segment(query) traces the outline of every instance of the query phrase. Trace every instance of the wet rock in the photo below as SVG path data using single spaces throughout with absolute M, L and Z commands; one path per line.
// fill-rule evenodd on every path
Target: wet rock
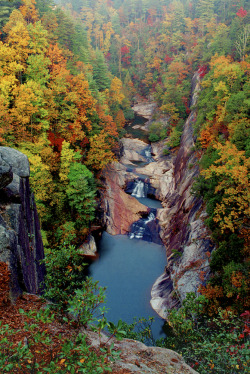
M 173 164 L 171 160 L 168 161 L 153 162 L 143 167 L 137 168 L 136 170 L 139 174 L 143 174 L 149 177 L 150 184 L 155 190 L 155 197 L 160 200 L 165 200 L 166 195 L 174 189 L 173 168 Z

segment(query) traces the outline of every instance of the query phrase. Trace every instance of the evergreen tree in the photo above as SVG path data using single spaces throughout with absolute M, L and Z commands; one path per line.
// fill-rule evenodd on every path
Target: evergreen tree
M 16 0 L 9 2 L 11 1 L 5 0 L 0 0 L 0 27 L 2 28 L 8 20 L 10 15 L 13 10 L 13 9 L 17 8 L 21 5 L 21 1 Z
M 214 1 L 216 0 L 199 0 L 197 6 L 197 14 L 200 18 L 202 21 L 203 25 L 206 25 L 214 16 Z
M 36 7 L 38 11 L 40 16 L 42 16 L 47 12 L 51 11 L 53 6 L 54 6 L 54 1 L 52 0 L 36 0 Z
M 98 50 L 96 52 L 96 58 L 94 62 L 93 63 L 93 77 L 96 82 L 98 89 L 102 91 L 109 88 L 111 83 L 110 80 L 109 75 L 108 68 L 106 63 L 102 52 Z

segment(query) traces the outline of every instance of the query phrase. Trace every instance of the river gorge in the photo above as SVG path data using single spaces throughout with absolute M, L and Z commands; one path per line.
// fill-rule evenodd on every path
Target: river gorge
M 209 275 L 209 256 L 214 247 L 204 222 L 206 215 L 203 201 L 192 193 L 192 186 L 199 173 L 197 158 L 194 148 L 193 124 L 196 118 L 195 104 L 200 87 L 199 75 L 195 73 L 192 84 L 191 112 L 184 126 L 180 146 L 169 155 L 164 155 L 163 151 L 166 140 L 150 145 L 139 139 L 125 138 L 121 139 L 121 156 L 118 162 L 114 163 L 104 170 L 101 179 L 105 187 L 102 192 L 103 221 L 106 230 L 99 244 L 100 258 L 90 266 L 91 275 L 103 286 L 107 286 L 107 305 L 111 310 L 108 318 L 116 321 L 120 318 L 132 323 L 133 317 L 144 317 L 157 316 L 154 330 L 155 339 L 162 335 L 162 327 L 167 316 L 167 310 L 180 305 L 188 292 L 197 292 L 199 285 L 206 282 Z M 146 119 L 151 119 L 147 111 Z M 155 107 L 150 104 L 152 109 L 151 116 Z M 140 121 L 140 127 L 146 126 Z

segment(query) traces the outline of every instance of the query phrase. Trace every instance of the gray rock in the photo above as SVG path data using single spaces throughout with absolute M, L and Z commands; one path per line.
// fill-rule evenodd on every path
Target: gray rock
M 80 254 L 87 257 L 93 257 L 97 256 L 97 248 L 95 240 L 93 236 L 91 235 L 90 235 L 87 240 L 88 241 L 84 243 L 80 246 L 79 251 Z
M 0 160 L 0 190 L 4 188 L 10 183 L 11 183 L 13 176 L 13 172 L 12 174 L 11 167 L 8 165 L 1 165 L 1 158 Z
M 11 274 L 11 289 L 10 296 L 13 300 L 24 291 L 35 294 L 41 292 L 45 273 L 45 266 L 41 261 L 44 257 L 43 245 L 41 237 L 39 221 L 33 195 L 30 189 L 29 180 L 29 167 L 28 158 L 20 152 L 7 147 L 0 147 L 0 169 L 4 171 L 2 179 L 0 173 L 0 182 L 4 188 L 0 192 L 1 196 L 0 205 L 0 261 L 7 263 Z
M 97 333 L 91 331 L 85 330 L 89 344 L 98 349 L 100 344 L 109 346 L 114 342 L 114 349 L 120 351 L 120 359 L 112 363 L 111 364 L 112 372 L 123 370 L 132 374 L 136 373 L 141 374 L 199 374 L 186 364 L 182 356 L 172 350 L 156 347 L 149 347 L 140 342 L 129 339 L 125 339 L 118 341 L 114 338 L 111 339 L 103 334 L 99 337 Z
M 4 226 L 0 225 L 0 261 L 5 263 L 9 262 L 10 258 L 10 252 L 11 248 L 10 241 L 9 230 L 7 230 Z
M 11 166 L 13 173 L 17 174 L 20 177 L 29 177 L 30 173 L 30 169 L 29 164 L 28 157 L 22 153 L 16 150 L 9 147 L 0 147 L 0 155 L 3 161 L 7 162 L 5 163 Z
M 11 183 L 7 185 L 6 189 L 5 189 L 7 196 L 11 199 L 16 199 L 20 197 L 21 182 L 21 178 L 16 174 L 13 174 L 13 179 Z

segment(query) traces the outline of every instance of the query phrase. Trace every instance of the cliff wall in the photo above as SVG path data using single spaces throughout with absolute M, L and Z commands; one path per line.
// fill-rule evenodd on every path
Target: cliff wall
M 25 155 L 18 151 L 7 147 L 0 147 L 0 262 L 7 263 L 10 271 L 11 285 L 10 283 L 11 297 L 14 299 L 24 291 L 30 293 L 40 293 L 45 272 L 45 265 L 40 263 L 44 259 L 44 254 L 39 222 L 33 195 L 30 189 L 29 180 L 30 171 L 28 159 Z
M 176 156 L 173 160 L 172 170 L 167 172 L 171 177 L 165 189 L 167 192 L 164 198 L 164 209 L 160 210 L 158 216 L 162 229 L 161 236 L 166 248 L 168 262 L 164 273 L 155 283 L 152 290 L 152 298 L 151 302 L 152 306 L 162 317 L 166 317 L 166 309 L 171 308 L 181 303 L 188 292 L 196 292 L 200 284 L 206 282 L 210 274 L 209 265 L 209 258 L 214 246 L 210 238 L 210 234 L 204 223 L 206 217 L 205 208 L 202 200 L 198 198 L 192 193 L 192 189 L 195 179 L 199 174 L 199 168 L 194 147 L 193 125 L 196 119 L 197 113 L 196 109 L 193 109 L 188 118 L 185 124 L 181 140 L 180 147 Z M 195 107 L 200 87 L 200 79 L 198 73 L 193 76 L 192 87 L 192 98 L 191 107 Z

